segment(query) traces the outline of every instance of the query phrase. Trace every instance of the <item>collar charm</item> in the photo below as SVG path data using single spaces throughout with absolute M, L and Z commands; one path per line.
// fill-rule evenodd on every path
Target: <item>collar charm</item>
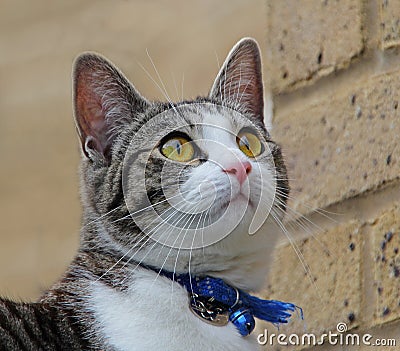
M 230 319 L 229 311 L 227 309 L 225 305 L 219 303 L 212 297 L 208 297 L 200 296 L 194 293 L 189 293 L 189 307 L 192 312 L 198 317 L 202 319 L 206 322 L 215 326 L 223 326 L 227 325 Z
M 210 324 L 217 326 L 223 326 L 227 325 L 229 321 L 234 324 L 237 329 L 242 336 L 247 336 L 255 329 L 255 320 L 250 310 L 240 306 L 241 304 L 239 290 L 235 289 L 236 293 L 236 302 L 230 307 L 229 307 L 219 302 L 213 297 L 206 297 L 193 293 L 189 293 L 189 306 L 191 311 L 198 317 Z

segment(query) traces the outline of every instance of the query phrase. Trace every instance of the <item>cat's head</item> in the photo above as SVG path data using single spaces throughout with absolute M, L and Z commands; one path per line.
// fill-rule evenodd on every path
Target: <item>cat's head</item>
M 173 103 L 152 102 L 145 99 L 111 63 L 97 54 L 83 54 L 76 60 L 74 72 L 74 109 L 77 127 L 83 151 L 83 177 L 82 192 L 84 208 L 84 225 L 82 247 L 112 252 L 129 260 L 180 272 L 207 273 L 219 274 L 230 281 L 240 280 L 238 270 L 257 269 L 270 256 L 277 236 L 273 220 L 280 220 L 285 209 L 288 187 L 286 172 L 280 149 L 271 139 L 264 122 L 264 99 L 260 53 L 257 43 L 252 39 L 245 38 L 238 42 L 228 55 L 207 97 Z

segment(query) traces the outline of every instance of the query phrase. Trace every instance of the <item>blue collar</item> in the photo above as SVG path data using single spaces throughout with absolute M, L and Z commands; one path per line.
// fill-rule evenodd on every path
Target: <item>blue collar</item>
M 233 287 L 227 284 L 221 279 L 208 276 L 193 276 L 189 274 L 177 274 L 163 270 L 159 270 L 149 267 L 161 275 L 175 281 L 187 290 L 190 296 L 191 302 L 190 306 L 193 312 L 202 318 L 216 325 L 224 325 L 224 323 L 220 324 L 212 321 L 218 320 L 220 316 L 226 314 L 227 317 L 225 325 L 229 321 L 234 324 L 242 336 L 249 335 L 253 330 L 255 326 L 254 317 L 277 325 L 288 322 L 294 311 L 298 311 L 303 320 L 303 312 L 301 308 L 293 304 L 274 300 L 265 300 L 249 294 L 239 289 Z

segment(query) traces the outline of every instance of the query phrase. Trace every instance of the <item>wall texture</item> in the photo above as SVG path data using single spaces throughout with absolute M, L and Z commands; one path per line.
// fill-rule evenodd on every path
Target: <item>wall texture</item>
M 377 350 L 399 350 L 400 344 L 400 109 L 400 2 L 393 0 L 341 0 L 277 1 L 269 0 L 268 5 L 266 42 L 269 58 L 267 70 L 270 78 L 275 104 L 274 134 L 285 150 L 293 191 L 286 226 L 294 243 L 283 242 L 278 249 L 266 296 L 295 302 L 304 309 L 305 322 L 299 319 L 278 331 L 286 334 L 312 332 L 318 336 L 329 331 L 336 332 L 336 325 L 340 322 L 346 323 L 350 333 L 370 333 L 375 338 L 397 338 L 397 347 L 372 347 Z M 319 350 L 367 350 L 372 346 L 324 346 L 314 347 Z M 308 349 L 308 346 L 286 347 L 277 345 L 268 349 Z M 268 325 L 269 333 L 279 332 Z

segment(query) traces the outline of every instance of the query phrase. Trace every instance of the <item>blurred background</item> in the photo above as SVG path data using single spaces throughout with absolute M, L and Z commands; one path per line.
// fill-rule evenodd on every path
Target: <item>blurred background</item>
M 244 36 L 255 37 L 263 49 L 266 26 L 266 5 L 263 0 L 177 1 L 105 1 L 1 0 L 0 23 L 0 155 L 0 295 L 18 299 L 35 299 L 60 276 L 72 258 L 79 242 L 80 213 L 78 174 L 80 152 L 72 116 L 71 87 L 71 69 L 74 58 L 83 51 L 97 51 L 113 61 L 147 98 L 166 99 L 149 77 L 145 70 L 159 83 L 158 79 L 149 57 L 153 60 L 172 99 L 193 97 L 207 93 L 226 55 L 235 42 Z

